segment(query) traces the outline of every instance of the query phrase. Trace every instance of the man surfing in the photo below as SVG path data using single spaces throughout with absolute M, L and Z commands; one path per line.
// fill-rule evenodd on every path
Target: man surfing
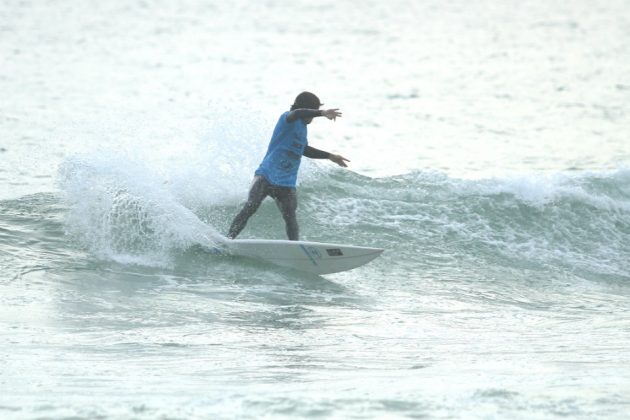
M 248 200 L 233 221 L 229 229 L 228 238 L 233 239 L 243 230 L 248 220 L 257 210 L 264 199 L 269 196 L 275 200 L 285 222 L 288 240 L 299 240 L 299 229 L 296 217 L 297 201 L 296 187 L 297 175 L 302 156 L 315 159 L 327 159 L 345 168 L 349 160 L 339 155 L 319 150 L 308 145 L 307 134 L 307 125 L 311 123 L 314 118 L 322 116 L 334 121 L 343 114 L 337 109 L 319 110 L 322 105 L 317 96 L 309 92 L 302 92 L 296 98 L 289 111 L 283 113 L 280 117 L 273 132 L 265 157 L 256 171 L 254 179 L 248 195 Z

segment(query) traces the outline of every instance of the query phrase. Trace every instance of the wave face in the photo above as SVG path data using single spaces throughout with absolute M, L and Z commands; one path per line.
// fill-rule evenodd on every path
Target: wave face
M 459 179 L 435 172 L 416 172 L 400 176 L 372 179 L 350 172 L 309 165 L 298 189 L 301 239 L 379 246 L 388 249 L 389 258 L 399 270 L 415 273 L 419 267 L 430 273 L 465 272 L 474 277 L 488 277 L 506 270 L 534 275 L 575 275 L 583 278 L 627 280 L 630 276 L 626 262 L 630 252 L 630 171 L 625 169 L 608 172 L 529 174 L 477 180 Z M 214 184 L 188 173 L 186 187 L 138 162 L 91 157 L 70 159 L 60 168 L 60 181 L 68 211 L 65 217 L 66 230 L 79 243 L 101 258 L 159 266 L 172 265 L 174 256 L 195 244 L 210 245 L 219 240 L 247 194 L 243 181 L 236 192 L 220 194 L 222 177 L 213 178 Z M 251 220 L 241 237 L 284 238 L 284 225 L 275 206 L 269 198 Z M 191 184 L 196 184 L 203 190 L 205 184 L 212 194 L 187 194 Z
M 335 240 L 378 243 L 387 248 L 396 249 L 402 260 L 440 264 L 446 257 L 475 271 L 490 267 L 525 268 L 541 271 L 568 272 L 589 278 L 606 278 L 629 279 L 630 273 L 626 263 L 630 253 L 630 170 L 619 170 L 605 173 L 562 173 L 550 175 L 535 174 L 479 180 L 454 179 L 438 173 L 418 172 L 397 177 L 369 180 L 352 175 L 337 173 L 331 178 L 322 178 L 302 190 L 306 197 L 303 209 L 304 218 L 315 218 L 327 232 L 338 230 Z

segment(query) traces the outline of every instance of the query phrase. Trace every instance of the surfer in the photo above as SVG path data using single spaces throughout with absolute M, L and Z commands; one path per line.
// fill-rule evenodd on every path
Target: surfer
M 314 118 L 322 116 L 334 121 L 343 114 L 337 109 L 319 110 L 322 105 L 317 96 L 309 92 L 302 92 L 296 98 L 289 111 L 284 112 L 280 117 L 273 132 L 265 157 L 255 172 L 255 176 L 248 195 L 248 200 L 232 222 L 227 236 L 231 239 L 235 239 L 245 226 L 248 220 L 257 210 L 262 202 L 267 196 L 271 196 L 275 201 L 281 213 L 286 225 L 286 232 L 289 240 L 299 240 L 299 230 L 296 216 L 297 202 L 296 185 L 297 175 L 302 156 L 314 159 L 327 159 L 345 168 L 349 160 L 340 155 L 334 154 L 317 149 L 308 145 L 307 136 L 307 125 L 311 123 Z

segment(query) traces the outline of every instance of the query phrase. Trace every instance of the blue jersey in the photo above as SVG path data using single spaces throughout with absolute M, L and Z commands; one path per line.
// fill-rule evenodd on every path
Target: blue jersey
M 289 110 L 281 115 L 276 125 L 265 156 L 255 174 L 265 177 L 271 185 L 285 187 L 296 187 L 297 175 L 302 156 L 307 145 L 307 127 L 305 122 L 299 118 L 295 121 L 291 123 L 287 122 L 287 118 Z

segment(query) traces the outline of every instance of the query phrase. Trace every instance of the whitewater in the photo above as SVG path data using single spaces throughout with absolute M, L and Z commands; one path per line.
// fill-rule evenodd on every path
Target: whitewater
M 624 0 L 594 6 L 589 2 L 417 2 L 253 3 L 239 0 L 226 5 L 200 1 L 79 3 L 67 1 L 9 2 L 0 4 L 0 235 L 0 417 L 4 419 L 407 418 L 626 418 L 630 408 L 630 124 L 629 112 L 630 22 Z M 336 123 L 317 118 L 309 127 L 309 145 L 349 157 L 348 170 L 324 161 L 303 159 L 297 192 L 301 239 L 385 248 L 381 257 L 356 270 L 323 276 L 301 273 L 252 260 L 210 254 L 206 251 L 222 239 L 244 200 L 277 119 L 301 90 L 314 90 L 326 105 L 344 112 Z M 284 239 L 284 223 L 274 203 L 267 199 L 239 237 Z

